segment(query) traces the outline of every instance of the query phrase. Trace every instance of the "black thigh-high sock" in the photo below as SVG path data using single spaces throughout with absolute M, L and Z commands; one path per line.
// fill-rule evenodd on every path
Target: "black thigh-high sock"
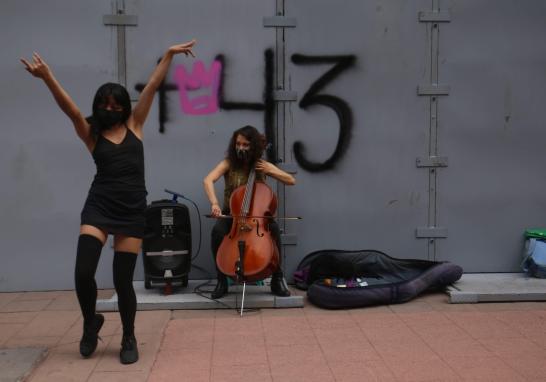
M 75 280 L 76 292 L 84 320 L 84 323 L 89 324 L 93 319 L 95 315 L 95 311 L 97 296 L 97 287 L 95 279 L 95 275 L 99 260 L 103 244 L 99 239 L 91 235 L 85 234 L 79 235 L 77 250 L 75 273 Z
M 113 275 L 115 288 L 118 296 L 118 307 L 122 322 L 124 335 L 130 335 L 134 334 L 134 324 L 136 313 L 137 302 L 135 292 L 133 286 L 133 276 L 137 258 L 137 254 L 128 252 L 116 251 L 114 255 L 113 268 Z

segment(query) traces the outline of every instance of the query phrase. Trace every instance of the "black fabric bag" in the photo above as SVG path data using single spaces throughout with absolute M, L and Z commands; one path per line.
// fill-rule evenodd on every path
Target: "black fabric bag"
M 307 291 L 308 298 L 314 304 L 320 307 L 332 309 L 354 308 L 372 305 L 400 303 L 410 300 L 427 289 L 444 287 L 460 279 L 463 271 L 461 267 L 451 263 L 414 259 L 397 259 L 375 250 L 348 251 L 338 250 L 320 250 L 307 255 L 300 263 L 294 275 L 297 287 Z

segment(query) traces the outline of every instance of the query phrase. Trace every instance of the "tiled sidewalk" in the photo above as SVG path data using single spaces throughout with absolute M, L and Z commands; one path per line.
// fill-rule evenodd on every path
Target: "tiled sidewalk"
M 263 309 L 240 318 L 233 310 L 138 311 L 136 327 L 141 358 L 138 363 L 126 366 L 119 364 L 120 321 L 117 313 L 107 313 L 98 349 L 91 359 L 82 359 L 77 352 L 82 324 L 74 291 L 67 292 L 7 293 L 0 294 L 0 348 L 44 346 L 49 348 L 49 354 L 27 379 L 33 381 L 239 381 L 474 381 L 546 381 L 546 303 L 517 303 L 449 305 L 445 294 L 437 293 L 420 297 L 406 304 L 342 311 L 329 311 L 318 309 L 307 303 L 304 308 L 282 309 Z M 101 291 L 100 298 L 108 298 L 112 291 Z

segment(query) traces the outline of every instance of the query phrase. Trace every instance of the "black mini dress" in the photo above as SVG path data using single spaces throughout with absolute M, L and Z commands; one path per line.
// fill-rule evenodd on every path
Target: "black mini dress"
M 95 162 L 97 171 L 90 188 L 86 202 L 81 213 L 81 224 L 91 225 L 102 229 L 111 234 L 120 234 L 140 238 L 144 237 L 145 225 L 146 191 L 144 175 L 144 155 L 142 141 L 127 127 L 126 134 L 121 143 L 115 144 L 99 134 L 92 156 Z

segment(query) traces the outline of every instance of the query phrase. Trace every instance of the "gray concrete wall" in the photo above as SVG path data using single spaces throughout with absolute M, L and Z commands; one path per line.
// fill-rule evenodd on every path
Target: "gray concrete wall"
M 471 272 L 517 272 L 524 228 L 543 225 L 545 179 L 541 174 L 541 143 L 546 137 L 542 115 L 546 85 L 546 49 L 539 42 L 546 31 L 544 2 L 424 0 L 414 1 L 241 0 L 141 1 L 104 0 L 91 2 L 58 0 L 39 2 L 7 0 L 0 3 L 1 43 L 5 51 L 0 66 L 1 151 L 0 226 L 0 291 L 64 289 L 73 288 L 73 270 L 80 212 L 94 172 L 92 159 L 42 83 L 27 74 L 17 60 L 39 50 L 84 113 L 90 113 L 95 88 L 107 81 L 124 81 L 134 99 L 168 45 L 195 37 L 197 59 L 176 58 L 148 118 L 145 133 L 146 178 L 150 201 L 165 198 L 164 187 L 176 190 L 196 201 L 203 214 L 210 210 L 200 181 L 222 157 L 232 130 L 250 123 L 267 133 L 273 148 L 270 154 L 296 175 L 296 187 L 273 185 L 279 193 L 281 216 L 304 216 L 299 222 L 281 222 L 285 235 L 284 254 L 287 273 L 291 273 L 305 254 L 318 249 L 379 249 L 394 257 L 451 260 Z M 137 25 L 124 28 L 124 39 L 117 27 L 103 25 L 103 15 L 115 13 L 116 7 L 138 17 Z M 202 225 L 202 250 L 194 264 L 210 272 L 213 268 L 208 240 L 213 221 L 205 219 Z M 111 241 L 104 251 L 97 277 L 99 287 L 111 287 Z M 264 18 L 279 14 L 296 20 L 295 28 L 264 27 Z M 297 100 L 275 101 L 275 89 L 296 93 Z M 198 242 L 198 218 L 191 205 L 194 253 Z M 433 156 L 448 167 L 422 167 Z M 425 87 L 440 83 L 440 95 L 428 94 Z M 193 270 L 191 278 L 204 278 L 203 271 Z M 135 279 L 144 278 L 139 260 Z M 128 63 L 120 68 L 120 55 Z

